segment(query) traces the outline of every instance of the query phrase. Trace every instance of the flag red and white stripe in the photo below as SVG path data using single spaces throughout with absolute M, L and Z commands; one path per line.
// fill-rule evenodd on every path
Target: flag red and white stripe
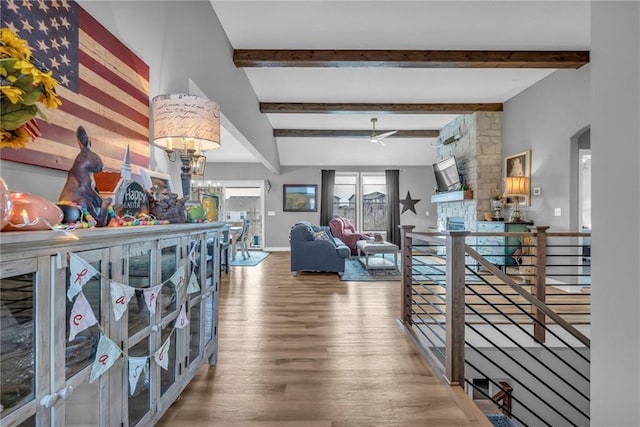
M 32 139 L 36 139 L 42 135 L 41 130 L 38 124 L 36 119 L 35 118 L 30 120 L 24 124 L 24 128 L 31 137 Z

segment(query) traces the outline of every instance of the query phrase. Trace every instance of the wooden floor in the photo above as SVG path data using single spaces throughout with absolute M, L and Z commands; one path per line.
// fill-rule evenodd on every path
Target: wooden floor
M 221 292 L 218 366 L 204 366 L 158 424 L 168 426 L 267 426 L 271 427 L 392 426 L 488 426 L 487 419 L 450 387 L 442 384 L 407 339 L 396 322 L 399 315 L 400 282 L 342 282 L 336 274 L 309 273 L 291 277 L 288 253 L 273 253 L 257 267 L 236 267 L 223 279 Z

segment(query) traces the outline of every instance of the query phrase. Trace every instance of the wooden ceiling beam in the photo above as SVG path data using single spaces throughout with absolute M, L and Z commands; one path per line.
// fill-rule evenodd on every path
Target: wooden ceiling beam
M 346 138 L 353 137 L 370 137 L 372 130 L 340 130 L 318 129 L 314 130 L 308 129 L 274 129 L 273 132 L 274 137 L 342 137 Z M 439 135 L 439 130 L 435 129 L 430 130 L 399 130 L 393 135 L 390 137 L 397 138 L 437 138 Z M 388 130 L 376 130 L 376 134 L 381 134 L 390 131 Z
M 342 114 L 346 113 L 363 114 L 374 114 L 378 113 L 399 114 L 469 114 L 475 112 L 488 112 L 503 111 L 503 103 L 439 103 L 417 104 L 389 103 L 288 103 L 260 102 L 260 111 L 263 113 L 305 113 L 328 114 Z
M 522 68 L 577 69 L 590 62 L 590 51 L 532 51 L 510 50 L 302 50 L 240 49 L 233 52 L 233 60 L 236 67 L 382 67 L 405 68 Z

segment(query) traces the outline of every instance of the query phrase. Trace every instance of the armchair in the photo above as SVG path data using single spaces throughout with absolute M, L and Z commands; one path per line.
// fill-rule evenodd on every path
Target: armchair
M 312 271 L 335 272 L 341 275 L 345 269 L 345 261 L 350 255 L 350 249 L 340 240 L 333 237 L 327 227 L 322 227 L 314 226 L 308 223 L 299 223 L 293 227 L 290 234 L 291 258 L 291 271 L 294 276 L 300 271 Z
M 370 238 L 371 237 L 367 234 L 358 233 L 350 220 L 346 218 L 336 217 L 329 221 L 329 226 L 333 235 L 343 241 L 350 249 L 352 255 L 357 255 L 357 250 L 356 245 L 357 241 Z

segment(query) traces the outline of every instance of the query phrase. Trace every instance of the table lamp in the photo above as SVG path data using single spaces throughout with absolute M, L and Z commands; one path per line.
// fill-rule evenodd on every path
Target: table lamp
M 168 94 L 155 96 L 152 101 L 153 111 L 153 139 L 155 144 L 164 148 L 170 161 L 175 161 L 178 155 L 182 163 L 181 174 L 183 196 L 188 199 L 189 193 L 191 176 L 195 174 L 203 174 L 206 157 L 195 153 L 220 147 L 220 116 L 219 107 L 213 102 L 206 98 L 190 94 Z
M 504 195 L 507 196 L 514 197 L 515 201 L 511 217 L 511 222 L 522 222 L 520 209 L 519 206 L 519 200 L 521 196 L 525 196 L 529 194 L 529 178 L 522 176 L 515 176 L 511 177 L 505 177 L 505 190 Z

